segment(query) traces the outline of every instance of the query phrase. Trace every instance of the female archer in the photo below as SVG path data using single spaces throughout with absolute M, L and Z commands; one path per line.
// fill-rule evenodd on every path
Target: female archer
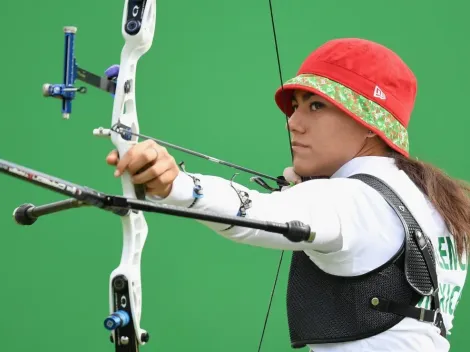
M 410 158 L 407 129 L 415 101 L 417 86 L 414 74 L 396 53 L 379 44 L 364 39 L 348 38 L 329 41 L 312 52 L 302 64 L 297 74 L 275 92 L 275 102 L 288 117 L 288 128 L 292 139 L 293 165 L 285 170 L 284 177 L 296 184 L 268 195 L 219 177 L 182 171 L 165 148 L 150 140 L 138 143 L 121 159 L 114 150 L 107 157 L 107 163 L 116 167 L 115 177 L 129 171 L 135 184 L 145 185 L 148 197 L 151 201 L 255 219 L 283 222 L 298 220 L 310 226 L 314 235 L 314 241 L 294 243 L 279 234 L 213 223 L 203 223 L 220 235 L 235 242 L 263 247 L 293 251 L 287 294 L 287 310 L 291 343 L 294 348 L 308 346 L 316 352 L 331 351 L 449 351 L 450 345 L 447 339 L 466 278 L 470 228 L 470 201 L 467 194 L 469 187 L 451 178 L 434 166 Z M 108 76 L 116 75 L 119 67 L 113 66 L 107 71 Z

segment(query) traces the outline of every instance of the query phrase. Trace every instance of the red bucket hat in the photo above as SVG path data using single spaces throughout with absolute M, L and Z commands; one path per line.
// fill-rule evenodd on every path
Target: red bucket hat
M 291 116 L 293 112 L 291 102 L 294 90 L 300 89 L 314 93 L 326 99 L 358 122 L 374 132 L 388 144 L 391 148 L 408 157 L 409 153 L 409 145 L 407 129 L 414 106 L 417 90 L 417 82 L 414 74 L 398 55 L 389 49 L 375 42 L 356 38 L 345 38 L 328 41 L 311 53 L 302 64 L 296 76 L 288 81 L 276 91 L 275 98 L 276 104 L 287 116 Z

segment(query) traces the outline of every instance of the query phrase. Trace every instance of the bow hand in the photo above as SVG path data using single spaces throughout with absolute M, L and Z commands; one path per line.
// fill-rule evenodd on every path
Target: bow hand
M 119 177 L 126 171 L 131 175 L 131 182 L 135 185 L 144 185 L 147 195 L 156 196 L 162 198 L 166 198 L 170 193 L 172 188 L 173 182 L 180 172 L 179 168 L 173 156 L 169 154 L 166 148 L 158 144 L 152 140 L 147 140 L 133 145 L 122 158 L 119 158 L 117 151 L 115 149 L 107 156 L 106 161 L 109 165 L 115 166 L 115 171 L 114 176 Z

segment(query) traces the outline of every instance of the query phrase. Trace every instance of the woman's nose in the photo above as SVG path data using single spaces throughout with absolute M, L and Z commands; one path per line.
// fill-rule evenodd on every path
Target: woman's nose
M 304 128 L 302 124 L 302 120 L 300 115 L 298 111 L 296 110 L 290 117 L 287 123 L 287 127 L 290 132 L 300 132 L 300 133 L 304 132 Z

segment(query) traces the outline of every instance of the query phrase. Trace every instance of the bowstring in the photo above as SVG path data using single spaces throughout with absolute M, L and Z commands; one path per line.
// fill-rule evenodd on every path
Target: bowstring
M 259 341 L 258 352 L 260 352 L 262 345 L 267 325 L 275 291 L 277 284 L 283 259 L 284 254 L 284 250 L 282 250 L 280 256 L 278 265 L 275 277 L 266 314 L 261 336 Z M 271 21 L 276 54 L 279 78 L 280 79 L 281 91 L 282 95 L 284 92 L 282 70 L 280 60 L 279 48 L 277 38 L 274 17 L 272 4 L 272 0 L 269 0 L 269 4 Z M 290 133 L 288 126 L 288 117 L 285 113 L 286 126 L 289 144 L 289 148 L 292 162 L 293 162 L 293 156 L 292 143 Z M 285 100 L 282 100 L 283 104 L 287 104 Z M 286 111 L 286 109 L 283 110 Z

